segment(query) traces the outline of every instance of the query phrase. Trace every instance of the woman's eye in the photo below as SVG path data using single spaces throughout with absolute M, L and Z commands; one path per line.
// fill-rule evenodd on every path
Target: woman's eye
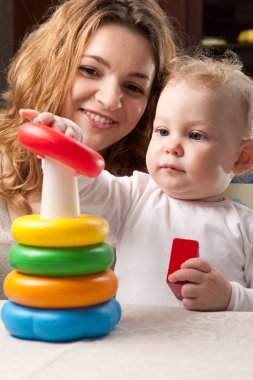
M 135 93 L 144 94 L 144 91 L 139 87 L 133 84 L 128 84 L 127 87 L 130 91 Z
M 195 131 L 194 131 L 190 133 L 189 136 L 192 139 L 197 141 L 202 140 L 206 140 L 207 138 L 206 136 L 199 132 Z
M 96 70 L 90 67 L 84 66 L 80 66 L 79 69 L 80 71 L 89 75 L 90 76 L 97 76 L 98 74 Z

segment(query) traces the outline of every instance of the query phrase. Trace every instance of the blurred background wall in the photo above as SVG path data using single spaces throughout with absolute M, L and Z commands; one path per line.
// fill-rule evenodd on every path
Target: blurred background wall
M 157 0 L 166 13 L 172 17 L 175 27 L 183 41 L 184 46 L 193 47 L 202 44 L 211 46 L 215 54 L 219 54 L 227 48 L 235 50 L 240 56 L 244 64 L 244 68 L 247 73 L 253 75 L 253 0 Z M 17 49 L 25 34 L 29 32 L 31 28 L 42 20 L 45 13 L 49 11 L 50 7 L 58 4 L 60 0 L 0 0 L 0 93 L 6 88 L 6 83 L 5 79 L 9 61 Z M 241 31 L 246 31 L 242 40 L 238 42 L 238 37 Z

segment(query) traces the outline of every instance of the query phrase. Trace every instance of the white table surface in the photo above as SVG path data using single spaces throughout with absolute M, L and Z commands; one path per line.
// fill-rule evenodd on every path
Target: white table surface
M 116 328 L 110 335 L 101 339 L 79 341 L 72 343 L 49 343 L 23 340 L 11 337 L 0 320 L 0 380 L 77 380 L 81 379 L 90 380 L 158 380 L 162 379 L 171 380 L 253 380 L 253 312 L 192 312 L 177 308 L 154 307 L 127 305 L 123 305 L 123 316 Z

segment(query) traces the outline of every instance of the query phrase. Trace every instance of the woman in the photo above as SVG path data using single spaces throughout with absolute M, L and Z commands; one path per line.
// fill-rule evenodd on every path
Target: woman
M 20 108 L 31 108 L 43 112 L 47 111 L 71 119 L 81 126 L 85 134 L 85 143 L 97 150 L 104 156 L 107 169 L 117 175 L 130 175 L 134 169 L 145 171 L 145 155 L 150 129 L 161 84 L 166 73 L 167 63 L 175 54 L 174 37 L 166 16 L 154 0 L 68 0 L 58 6 L 47 21 L 40 26 L 25 39 L 11 64 L 8 76 L 9 89 L 4 95 L 6 106 L 0 113 L 0 142 L 2 159 L 0 224 L 1 238 L 0 266 L 2 279 L 9 270 L 6 257 L 10 246 L 13 242 L 10 235 L 11 222 L 18 216 L 28 213 L 39 213 L 41 192 L 42 176 L 40 161 L 35 155 L 22 148 L 17 141 L 17 129 L 24 120 L 19 113 Z

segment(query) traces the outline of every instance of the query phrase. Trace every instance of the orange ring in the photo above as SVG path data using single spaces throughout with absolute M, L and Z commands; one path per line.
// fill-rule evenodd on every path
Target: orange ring
M 26 306 L 41 308 L 71 308 L 95 305 L 106 301 L 113 297 L 116 293 L 118 284 L 117 278 L 113 271 L 108 270 L 92 275 L 61 277 L 42 277 L 22 274 L 14 270 L 7 275 L 4 282 L 4 291 L 7 297 L 16 303 Z

